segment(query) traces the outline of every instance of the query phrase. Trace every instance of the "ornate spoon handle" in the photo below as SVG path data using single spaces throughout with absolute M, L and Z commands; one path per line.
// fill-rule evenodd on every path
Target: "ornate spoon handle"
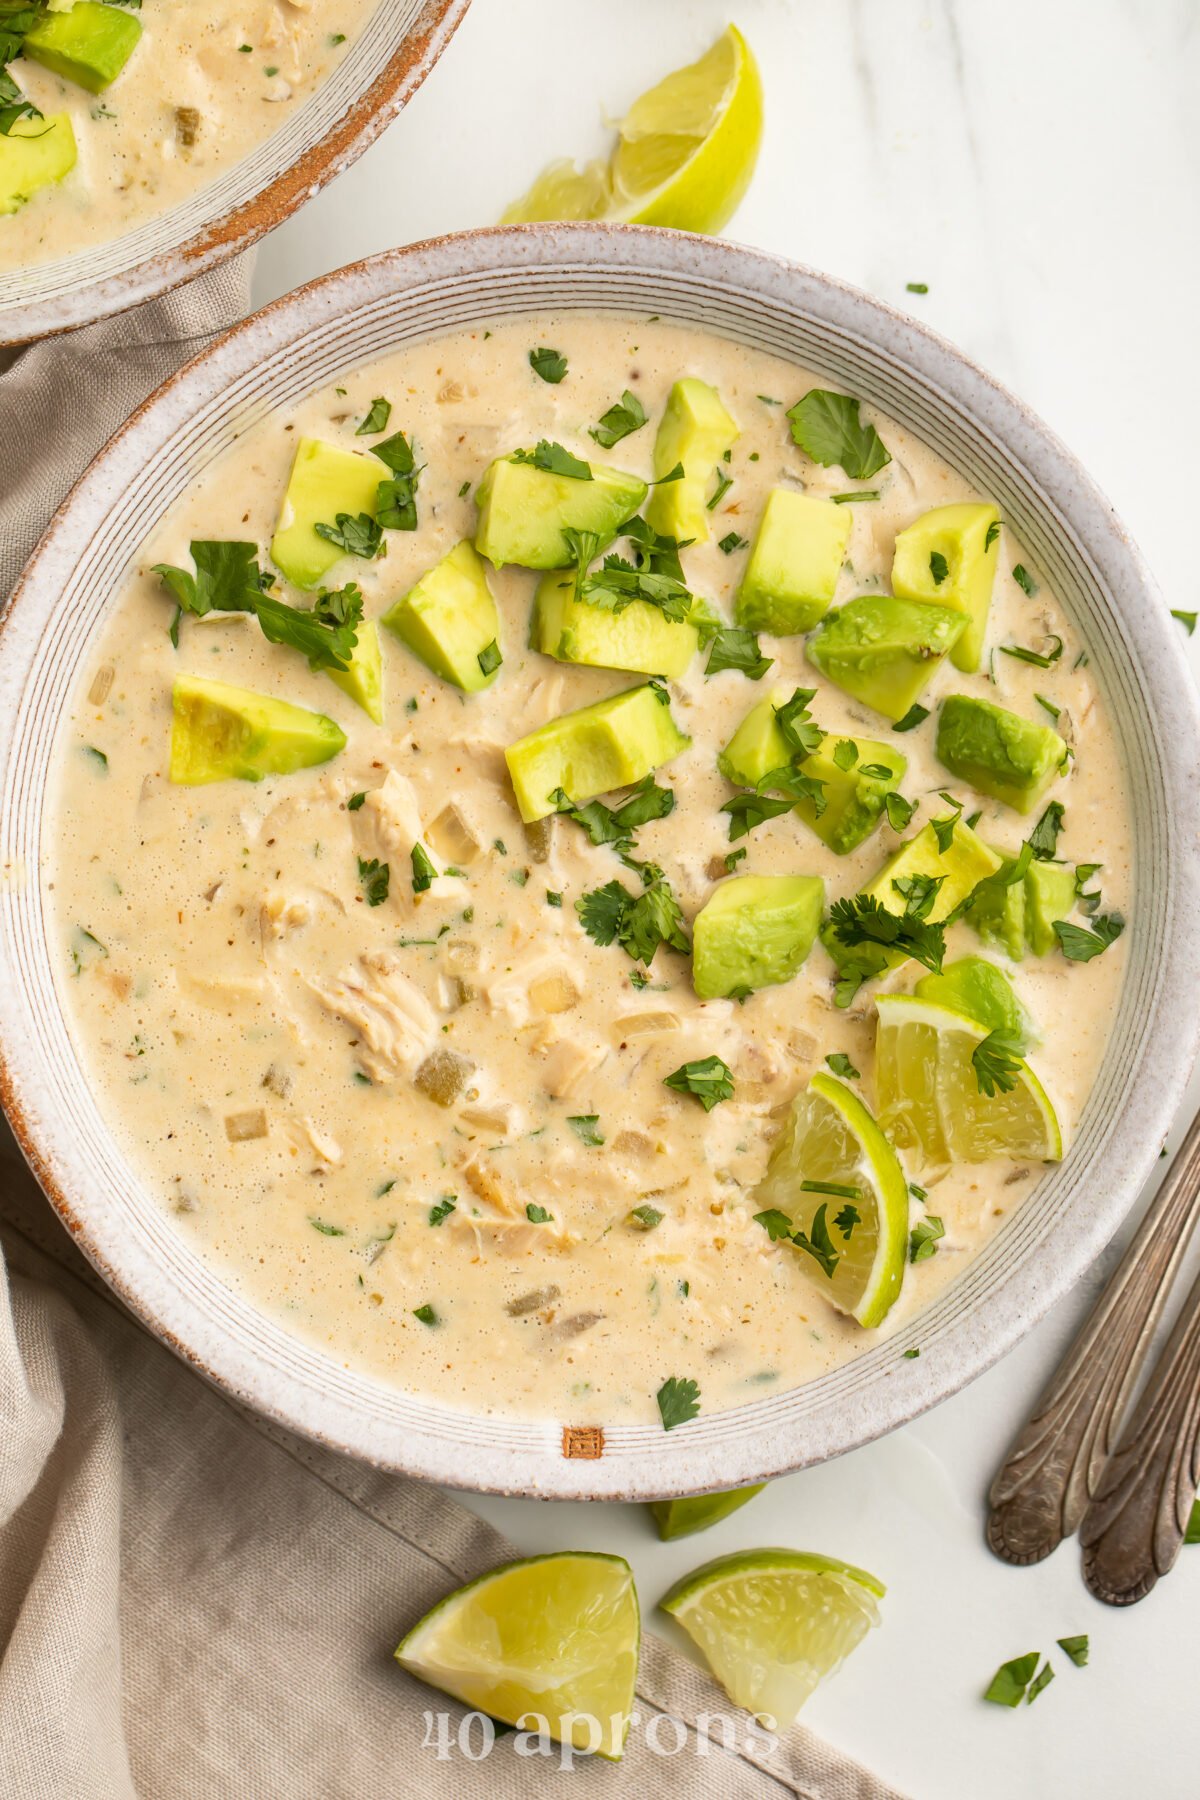
M 1110 1605 L 1130 1605 L 1144 1597 L 1177 1559 L 1200 1480 L 1200 1277 L 1193 1286 L 1116 1449 L 1106 1465 L 1080 1528 L 1085 1583 L 1097 1598 Z
M 1147 1353 L 1186 1245 L 1200 1214 L 1200 1115 L 1193 1121 L 1142 1224 L 1026 1425 L 1016 1438 L 990 1489 L 987 1541 L 996 1555 L 1018 1565 L 1042 1560 L 1078 1527 L 1101 1480 L 1131 1388 Z

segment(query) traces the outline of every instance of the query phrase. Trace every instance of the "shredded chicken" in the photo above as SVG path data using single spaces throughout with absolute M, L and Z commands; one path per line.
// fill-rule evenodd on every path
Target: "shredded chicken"
M 344 1021 L 359 1036 L 358 1059 L 371 1080 L 385 1082 L 412 1075 L 427 1054 L 439 1031 L 436 1016 L 429 1004 L 404 973 L 401 958 L 390 950 L 380 950 L 363 954 L 354 966 L 343 971 L 333 986 L 325 987 L 310 979 L 307 985 L 329 1011 Z
M 380 787 L 368 792 L 362 805 L 352 815 L 355 836 L 360 852 L 368 858 L 377 856 L 384 861 L 408 859 L 415 844 L 422 839 L 422 821 L 416 793 L 412 783 L 392 768 Z

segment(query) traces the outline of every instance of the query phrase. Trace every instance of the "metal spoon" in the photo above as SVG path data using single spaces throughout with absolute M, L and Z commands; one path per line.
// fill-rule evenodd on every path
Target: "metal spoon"
M 1156 1196 L 1121 1261 L 995 1477 L 989 1495 L 987 1541 L 997 1557 L 1021 1565 L 1041 1561 L 1089 1515 L 1089 1554 L 1097 1596 L 1121 1605 L 1141 1596 L 1173 1561 L 1170 1530 L 1156 1523 L 1148 1540 L 1149 1522 L 1133 1498 L 1140 1458 L 1150 1457 L 1157 1472 L 1154 1520 L 1187 1477 L 1179 1456 L 1180 1433 L 1186 1433 L 1191 1414 L 1180 1415 L 1178 1381 L 1167 1382 L 1167 1360 L 1192 1355 L 1200 1341 L 1200 1292 L 1194 1289 L 1138 1412 L 1137 1444 L 1128 1436 L 1110 1484 L 1104 1477 L 1128 1398 L 1149 1349 L 1180 1262 L 1200 1215 L 1200 1114 L 1191 1125 Z M 1106 1511 L 1088 1512 L 1103 1491 Z M 1193 1367 L 1192 1386 L 1200 1393 L 1199 1367 Z M 1158 1570 L 1146 1583 L 1147 1565 Z M 1158 1398 L 1147 1412 L 1152 1390 Z

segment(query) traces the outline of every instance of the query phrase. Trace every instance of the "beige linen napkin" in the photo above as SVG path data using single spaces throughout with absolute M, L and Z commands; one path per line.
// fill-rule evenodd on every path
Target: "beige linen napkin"
M 591 1792 L 628 1800 L 901 1800 L 894 1791 L 799 1727 L 772 1745 L 694 1664 L 649 1633 L 644 1640 L 635 1726 L 622 1764 L 567 1767 L 513 1733 L 488 1742 L 482 1721 L 403 1674 L 389 1655 L 401 1632 L 446 1591 L 517 1552 L 495 1531 L 437 1489 L 375 1471 L 295 1437 L 240 1409 L 190 1371 L 131 1317 L 75 1250 L 0 1123 L 0 1796 L 12 1800 L 356 1800 L 385 1795 L 471 1800 Z M 52 509 L 111 431 L 152 386 L 248 304 L 248 268 L 234 265 L 128 317 L 20 352 L 0 377 L 0 417 L 21 426 L 0 434 L 0 592 L 6 593 Z

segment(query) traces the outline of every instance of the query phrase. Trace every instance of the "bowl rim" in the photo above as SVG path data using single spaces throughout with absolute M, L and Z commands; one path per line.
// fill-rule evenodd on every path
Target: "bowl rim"
M 175 290 L 249 248 L 282 223 L 359 158 L 409 102 L 441 56 L 465 16 L 472 0 L 420 0 L 419 9 L 387 63 L 321 139 L 307 147 L 295 161 L 277 170 L 242 201 L 165 249 L 146 255 L 115 272 L 47 297 L 34 294 L 8 307 L 0 305 L 0 347 L 15 347 L 98 323 Z
M 1164 1003 L 1170 992 L 1194 993 L 1200 978 L 1200 904 L 1182 904 L 1200 889 L 1200 788 L 1178 754 L 1161 764 L 1172 859 L 1161 902 L 1172 933 L 1163 951 L 1173 979 L 1158 994 L 1154 1033 L 1105 1129 L 1112 1182 L 1089 1209 L 1071 1207 L 1068 1254 L 1048 1269 L 1028 1254 L 1014 1260 L 987 1297 L 987 1320 L 947 1325 L 944 1356 L 900 1362 L 868 1390 L 877 1403 L 866 1418 L 825 1401 L 818 1424 L 788 1437 L 776 1422 L 714 1434 L 629 1432 L 638 1446 L 610 1460 L 574 1461 L 560 1441 L 561 1424 L 545 1421 L 536 1453 L 393 1430 L 385 1447 L 370 1408 L 308 1393 L 294 1370 L 291 1387 L 271 1361 L 212 1334 L 197 1303 L 177 1293 L 151 1300 L 96 1233 L 65 1135 L 55 1140 L 38 1115 L 36 1071 L 12 1030 L 15 983 L 0 981 L 0 1097 L 29 1166 L 79 1247 L 130 1308 L 166 1343 L 221 1389 L 277 1423 L 380 1468 L 475 1491 L 549 1498 L 632 1500 L 671 1497 L 772 1478 L 874 1440 L 958 1391 L 1000 1358 L 1076 1283 L 1132 1206 L 1179 1107 L 1200 1039 L 1200 1011 Z M 814 297 L 838 303 L 845 333 L 876 348 L 884 334 L 891 357 L 936 378 L 966 411 L 987 407 L 993 435 L 999 418 L 1021 439 L 1019 466 L 1055 511 L 1061 507 L 1063 484 L 1079 496 L 1074 505 L 1122 573 L 1121 602 L 1155 682 L 1155 704 L 1171 717 L 1173 741 L 1200 743 L 1200 706 L 1164 598 L 1107 499 L 1053 432 L 999 382 L 930 328 L 846 282 L 773 254 L 721 240 L 622 223 L 491 226 L 388 250 L 322 276 L 246 317 L 168 379 L 126 421 L 59 506 L 0 618 L 0 714 L 13 712 L 27 671 L 9 649 L 29 608 L 53 606 L 55 555 L 73 563 L 88 540 L 70 541 L 73 513 L 102 492 L 105 471 L 152 442 L 156 421 L 186 418 L 268 348 L 322 332 L 383 296 L 436 280 L 453 287 L 473 275 L 538 269 L 565 279 L 576 269 L 614 263 L 675 278 L 701 268 L 714 283 L 742 286 L 768 305 Z M 494 295 L 476 308 L 480 320 L 555 309 L 550 299 L 511 308 Z M 11 746 L 0 746 L 0 802 L 7 783 Z M 736 1420 L 745 1408 L 715 1413 L 705 1423 Z M 298 1355 L 303 1340 L 286 1338 Z

